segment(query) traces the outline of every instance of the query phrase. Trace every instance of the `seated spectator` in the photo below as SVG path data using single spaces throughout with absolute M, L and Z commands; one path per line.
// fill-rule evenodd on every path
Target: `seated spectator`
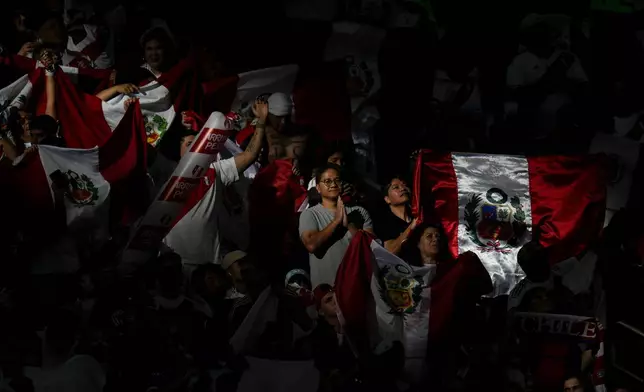
M 318 171 L 316 178 L 317 184 L 316 188 L 322 197 L 321 203 L 304 211 L 300 216 L 299 231 L 302 242 L 310 254 L 309 260 L 311 275 L 311 282 L 313 287 L 323 283 L 332 284 L 335 280 L 335 275 L 350 241 L 352 234 L 361 229 L 373 233 L 371 219 L 367 211 L 361 207 L 345 207 L 340 195 L 342 182 L 339 167 L 329 164 Z

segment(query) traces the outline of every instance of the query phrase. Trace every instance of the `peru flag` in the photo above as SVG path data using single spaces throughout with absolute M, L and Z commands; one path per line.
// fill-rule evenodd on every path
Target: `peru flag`
M 448 261 L 433 265 L 413 266 L 386 250 L 368 233 L 360 231 L 354 235 L 339 267 L 335 282 L 335 289 L 340 321 L 355 351 L 359 353 L 372 352 L 381 353 L 389 349 L 395 341 L 402 342 L 406 358 L 426 358 L 428 344 L 442 340 L 453 331 L 458 324 L 465 324 L 463 314 L 473 307 L 477 298 L 490 291 L 492 287 L 490 279 L 478 257 L 470 252 L 464 253 L 454 262 Z
M 413 211 L 417 216 L 420 212 L 427 219 L 440 220 L 447 236 L 450 251 L 453 257 L 468 251 L 476 253 L 484 264 L 494 283 L 494 296 L 508 294 L 525 275 L 515 260 L 519 249 L 532 239 L 533 228 L 540 231 L 539 241 L 549 250 L 551 264 L 556 263 L 580 253 L 601 232 L 606 204 L 606 185 L 601 156 L 568 157 L 564 156 L 531 157 L 422 151 L 418 156 L 415 170 Z
M 33 214 L 44 227 L 60 226 L 62 217 L 54 213 L 54 193 L 52 189 L 56 187 L 63 190 L 65 210 L 65 224 L 67 228 L 97 227 L 106 228 L 110 213 L 121 212 L 138 199 L 145 199 L 140 202 L 147 202 L 147 194 L 130 190 L 123 198 L 113 192 L 122 188 L 122 184 L 134 178 L 139 183 L 145 170 L 145 153 L 143 137 L 142 121 L 137 102 L 130 107 L 124 120 L 104 145 L 88 149 L 67 148 L 39 145 L 36 151 L 28 152 L 13 161 L 14 169 L 11 173 L 13 188 L 19 193 L 27 214 Z
M 105 120 L 112 130 L 119 124 L 125 113 L 127 108 L 126 102 L 133 97 L 139 100 L 144 119 L 148 143 L 155 147 L 175 119 L 176 114 L 182 110 L 195 108 L 198 98 L 202 96 L 197 90 L 196 75 L 194 71 L 194 58 L 187 58 L 162 75 L 157 80 L 145 81 L 140 87 L 140 93 L 129 95 L 120 94 L 106 102 L 101 102 L 101 110 Z
M 202 85 L 204 97 L 202 114 L 218 111 L 227 112 L 231 110 L 239 114 L 243 119 L 252 118 L 251 106 L 257 97 L 277 92 L 291 95 L 294 106 L 293 121 L 299 125 L 310 126 L 326 141 L 349 139 L 351 122 L 351 104 L 345 81 L 345 62 L 343 61 L 329 62 L 313 66 L 301 67 L 294 65 L 286 65 L 250 71 L 226 78 L 218 78 Z M 251 124 L 243 121 L 235 127 L 242 131 L 236 139 L 239 144 L 255 130 Z

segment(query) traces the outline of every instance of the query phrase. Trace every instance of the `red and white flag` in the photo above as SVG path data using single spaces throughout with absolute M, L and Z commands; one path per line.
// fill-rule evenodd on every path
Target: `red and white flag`
M 566 157 L 562 156 L 533 157 L 456 153 L 440 153 L 424 151 L 419 154 L 415 170 L 413 207 L 415 215 L 423 214 L 441 222 L 446 233 L 450 251 L 453 257 L 467 251 L 477 253 L 494 282 L 494 296 L 508 294 L 525 275 L 515 260 L 519 249 L 532 238 L 533 227 L 537 226 L 541 234 L 539 240 L 548 250 L 552 264 L 581 253 L 601 231 L 606 207 L 606 185 L 601 156 Z
M 169 71 L 161 75 L 158 79 L 144 82 L 140 87 L 140 92 L 130 95 L 120 94 L 105 102 L 101 102 L 101 110 L 105 120 L 112 130 L 121 122 L 126 110 L 126 102 L 134 97 L 139 100 L 144 119 L 148 143 L 155 147 L 159 142 L 174 120 L 175 116 L 183 109 L 193 109 L 201 95 L 196 89 L 195 84 L 194 62 L 193 58 L 187 58 L 176 65 Z
M 329 141 L 350 138 L 351 116 L 351 105 L 345 82 L 345 64 L 342 62 L 326 63 L 316 66 L 300 68 L 296 65 L 287 65 L 251 71 L 227 78 L 219 78 L 202 85 L 204 95 L 203 112 L 218 111 L 227 112 L 231 110 L 239 114 L 243 121 L 235 127 L 242 131 L 236 139 L 239 144 L 253 132 L 254 128 L 252 123 L 244 120 L 252 118 L 252 105 L 257 97 L 277 92 L 284 93 L 291 96 L 294 104 L 293 121 L 297 124 L 311 126 L 322 139 Z
M 67 49 L 63 55 L 62 60 L 64 65 L 80 68 L 85 68 L 106 69 L 112 67 L 113 60 L 108 56 L 105 50 L 107 43 L 103 36 L 100 32 L 99 27 L 95 25 L 84 24 L 76 27 L 85 31 L 85 37 L 79 42 L 74 42 L 71 36 L 68 39 Z
M 458 302 L 462 307 L 464 298 L 478 298 L 465 293 L 473 290 L 480 295 L 491 289 L 491 283 L 479 259 L 471 252 L 465 253 L 454 262 L 447 262 L 436 265 L 413 266 L 387 251 L 368 233 L 359 230 L 352 239 L 336 275 L 335 286 L 336 298 L 340 312 L 339 317 L 344 329 L 356 351 L 382 352 L 390 348 L 395 340 L 403 343 L 406 358 L 425 358 L 429 341 L 437 342 L 448 333 L 452 321 L 457 313 L 454 304 Z
M 138 113 L 138 106 L 135 102 L 129 110 L 125 120 L 115 131 L 110 139 L 103 146 L 86 149 L 64 148 L 42 145 L 34 152 L 24 154 L 15 160 L 13 173 L 14 187 L 21 193 L 25 200 L 32 200 L 37 209 L 44 211 L 54 210 L 52 185 L 64 190 L 64 199 L 67 227 L 82 226 L 86 223 L 106 228 L 109 220 L 108 196 L 114 186 L 140 172 L 145 163 L 140 154 L 143 133 L 141 117 Z M 148 195 L 133 192 L 126 196 L 129 202 Z M 110 198 L 118 204 L 125 203 L 121 200 Z

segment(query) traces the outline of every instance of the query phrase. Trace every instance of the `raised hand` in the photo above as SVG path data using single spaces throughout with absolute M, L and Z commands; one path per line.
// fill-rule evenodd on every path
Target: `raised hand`
M 21 48 L 18 53 L 18 55 L 25 56 L 25 57 L 32 53 L 36 45 L 36 43 L 34 42 L 28 42 L 24 44 L 23 44 Z
M 138 98 L 134 97 L 132 97 L 125 100 L 124 105 L 124 110 L 127 111 L 130 105 L 134 102 L 138 100 Z
M 268 103 L 266 100 L 262 99 L 257 99 L 253 105 L 253 111 L 260 121 L 265 121 L 268 115 Z

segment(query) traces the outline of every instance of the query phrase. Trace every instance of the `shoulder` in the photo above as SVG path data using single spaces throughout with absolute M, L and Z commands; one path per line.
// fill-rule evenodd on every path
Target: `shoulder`
M 320 214 L 320 204 L 319 204 L 304 210 L 301 214 L 301 218 L 308 219 L 309 219 L 319 214 Z

